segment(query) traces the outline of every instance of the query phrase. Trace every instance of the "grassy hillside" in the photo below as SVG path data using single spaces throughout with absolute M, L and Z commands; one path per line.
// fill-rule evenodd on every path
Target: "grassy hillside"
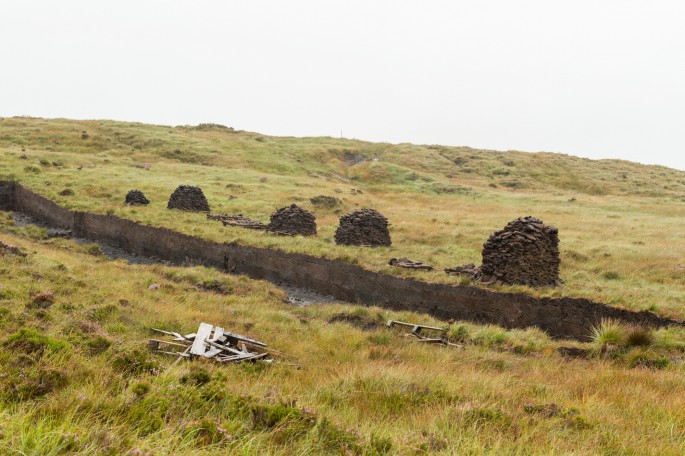
M 316 454 L 377 455 L 632 454 L 677 455 L 685 452 L 685 371 L 681 360 L 685 347 L 685 331 L 673 329 L 653 331 L 605 326 L 592 344 L 571 344 L 592 351 L 588 359 L 564 359 L 556 352 L 560 345 L 537 330 L 515 331 L 456 322 L 448 333 L 463 349 L 419 344 L 382 324 L 389 318 L 442 325 L 428 316 L 338 305 L 299 307 L 284 303 L 285 294 L 269 284 L 198 267 L 133 266 L 101 256 L 96 247 L 61 239 L 42 240 L 46 232 L 35 227 L 16 227 L 7 213 L 0 213 L 0 240 L 21 250 L 0 249 L 0 453 L 32 455 L 80 454 L 85 455 Z M 267 341 L 273 348 L 295 355 L 300 366 L 251 364 L 219 366 L 206 362 L 172 364 L 174 359 L 146 351 L 146 339 L 156 336 L 150 326 L 193 333 L 202 320 Z M 377 327 L 364 331 L 346 323 L 329 323 L 333 316 L 343 313 Z M 207 292 L 207 284 L 223 293 Z
M 441 269 L 469 262 L 480 263 L 480 250 L 488 235 L 518 216 L 533 215 L 560 229 L 563 288 L 534 290 L 523 287 L 500 287 L 545 296 L 581 296 L 636 310 L 649 309 L 667 317 L 685 318 L 685 248 L 681 235 L 685 211 L 685 173 L 671 169 L 612 160 L 595 161 L 557 154 L 488 151 L 456 147 L 379 144 L 346 139 L 270 137 L 214 125 L 171 127 L 106 121 L 84 121 L 7 118 L 0 120 L 0 178 L 16 180 L 70 208 L 117 215 L 219 241 L 231 241 L 317 255 L 357 263 L 369 269 L 453 284 L 465 280 L 444 275 Z M 312 238 L 283 238 L 266 233 L 224 227 L 199 215 L 166 210 L 166 200 L 178 184 L 201 185 L 213 210 L 265 220 L 276 208 L 295 202 L 317 213 L 319 235 Z M 333 236 L 340 215 L 359 206 L 379 209 L 392 222 L 393 247 L 368 249 L 335 246 Z M 428 273 L 388 268 L 388 259 L 401 256 L 434 264 L 437 270 Z M 136 187 L 153 200 L 149 207 L 127 208 L 123 203 L 125 192 Z M 332 210 L 313 208 L 308 198 L 321 194 L 340 197 L 345 205 Z

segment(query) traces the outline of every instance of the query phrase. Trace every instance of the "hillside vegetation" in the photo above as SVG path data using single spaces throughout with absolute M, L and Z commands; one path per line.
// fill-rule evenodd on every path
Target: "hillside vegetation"
M 457 147 L 381 144 L 346 139 L 271 137 L 211 124 L 189 127 L 170 127 L 108 121 L 77 121 L 57 119 L 7 118 L 0 120 L 0 179 L 14 179 L 69 208 L 116 215 L 218 241 L 269 247 L 348 261 L 372 270 L 438 282 L 459 283 L 467 280 L 448 276 L 441 269 L 471 262 L 479 264 L 482 245 L 490 234 L 518 216 L 533 215 L 560 229 L 563 288 L 534 290 L 523 287 L 499 287 L 544 296 L 580 296 L 635 310 L 648 309 L 665 316 L 685 319 L 685 244 L 680 240 L 685 212 L 685 173 L 671 169 L 613 160 L 595 161 L 551 153 L 500 152 Z M 180 184 L 198 185 L 204 190 L 214 213 L 240 214 L 265 221 L 276 208 L 295 202 L 316 213 L 319 226 L 318 236 L 289 238 L 237 228 L 227 228 L 202 216 L 165 209 L 169 194 Z M 361 206 L 379 209 L 391 221 L 392 248 L 365 249 L 336 246 L 332 238 L 340 215 Z M 433 272 L 406 271 L 387 267 L 389 258 L 404 256 L 436 265 Z M 142 190 L 152 202 L 148 207 L 129 208 L 123 204 L 125 192 L 134 188 Z M 314 208 L 308 199 L 321 194 L 342 198 L 343 206 L 332 209 Z
M 9 212 L 0 217 L 0 454 L 49 455 L 199 455 L 203 454 L 286 455 L 489 455 L 612 454 L 679 455 L 685 453 L 685 329 L 647 330 L 606 321 L 592 330 L 592 343 L 555 341 L 537 329 L 507 331 L 497 327 L 460 322 L 444 323 L 425 315 L 363 307 L 317 303 L 303 308 L 288 302 L 285 292 L 271 284 L 200 267 L 142 266 L 106 258 L 98 246 L 48 236 L 44 228 L 17 225 Z M 498 288 L 548 296 L 583 296 L 634 309 L 650 309 L 660 314 L 685 319 L 685 247 L 680 238 L 685 207 L 685 172 L 618 161 L 591 161 L 562 155 L 488 151 L 437 146 L 392 145 L 331 138 L 274 138 L 214 125 L 175 128 L 116 122 L 8 118 L 0 120 L 0 179 L 13 179 L 69 208 L 116 215 L 218 241 L 230 241 L 340 259 L 377 271 L 447 283 L 468 283 L 466 279 L 446 276 L 441 268 L 480 260 L 480 249 L 487 236 L 517 216 L 532 214 L 560 228 L 564 286 L 556 289 Z M 220 365 L 202 360 L 174 363 L 174 357 L 148 351 L 147 339 L 159 336 L 151 328 L 193 333 L 203 321 L 268 342 L 271 348 L 293 355 L 271 364 Z M 166 210 L 168 196 L 180 183 L 202 186 L 214 213 L 240 214 L 266 221 L 274 209 L 295 202 L 315 212 L 320 226 L 316 238 L 286 237 L 222 226 L 202 215 Z M 358 207 L 374 207 L 391 219 L 392 248 L 336 247 L 332 237 L 340 215 Z M 423 344 L 384 324 L 389 318 L 443 327 L 456 347 Z M 389 269 L 387 259 L 401 255 L 435 264 L 436 272 Z M 148 207 L 127 207 L 122 203 L 127 190 L 140 188 L 152 202 Z M 319 195 L 337 196 L 344 204 L 330 209 L 314 208 L 308 198 Z
M 456 322 L 448 328 L 451 340 L 463 348 L 420 344 L 383 324 L 390 318 L 432 325 L 445 324 L 423 315 L 341 305 L 295 306 L 286 302 L 284 293 L 270 284 L 199 267 L 136 266 L 102 256 L 96 245 L 80 245 L 65 239 L 45 239 L 45 229 L 15 226 L 10 214 L 0 212 L 0 245 L 13 245 L 0 250 L 0 453 L 31 455 L 121 455 L 281 454 L 408 455 L 603 454 L 680 455 L 685 451 L 685 382 L 682 360 L 685 347 L 685 331 L 673 329 L 653 331 L 603 324 L 591 344 L 570 344 L 584 359 L 567 359 L 556 353 L 563 344 L 536 330 L 516 331 Z M 193 333 L 202 320 L 266 341 L 273 348 L 296 356 L 276 364 L 219 365 L 203 361 L 173 363 L 175 358 L 147 351 L 146 339 L 158 336 L 150 327 Z M 361 323 L 365 331 L 347 322 Z

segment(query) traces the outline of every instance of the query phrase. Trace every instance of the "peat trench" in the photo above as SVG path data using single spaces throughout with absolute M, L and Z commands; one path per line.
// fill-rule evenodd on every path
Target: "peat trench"
M 126 261 L 130 264 L 141 265 L 161 264 L 166 265 L 177 265 L 172 262 L 155 257 L 140 256 L 116 246 L 95 240 L 91 240 L 84 238 L 74 237 L 70 230 L 50 225 L 44 222 L 37 220 L 30 216 L 20 212 L 13 212 L 12 217 L 15 225 L 21 227 L 29 225 L 35 225 L 47 229 L 48 238 L 67 238 L 80 245 L 94 244 L 98 246 L 103 255 L 111 259 L 121 259 Z M 293 305 L 302 306 L 317 304 L 351 304 L 351 303 L 335 299 L 334 297 L 321 295 L 310 290 L 292 287 L 281 284 L 275 284 L 288 295 L 288 302 Z
M 67 210 L 18 183 L 0 180 L 0 210 L 19 212 L 55 230 L 53 234 L 69 231 L 77 242 L 96 242 L 106 255 L 139 264 L 160 263 L 179 265 L 201 265 L 272 282 L 284 288 L 294 304 L 341 302 L 427 313 L 441 320 L 461 320 L 512 328 L 538 327 L 554 338 L 589 340 L 591 329 L 606 318 L 630 324 L 652 327 L 685 326 L 684 322 L 660 317 L 649 311 L 634 312 L 581 298 L 540 298 L 520 293 L 498 292 L 474 286 L 428 283 L 420 280 L 396 277 L 386 273 L 370 271 L 359 266 L 340 261 L 266 248 L 208 241 L 168 229 L 147 225 L 114 216 Z

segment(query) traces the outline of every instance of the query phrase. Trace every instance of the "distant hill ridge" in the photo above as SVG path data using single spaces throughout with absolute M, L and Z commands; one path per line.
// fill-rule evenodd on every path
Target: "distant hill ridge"
M 370 185 L 394 186 L 406 190 L 433 193 L 468 193 L 480 188 L 495 188 L 503 190 L 552 190 L 593 195 L 628 195 L 685 199 L 685 172 L 656 165 L 646 165 L 620 160 L 596 160 L 555 153 L 482 150 L 468 147 L 377 143 L 358 140 L 323 137 L 274 137 L 209 123 L 192 126 L 173 127 L 101 120 L 78 121 L 74 120 L 13 117 L 0 119 L 0 146 L 28 150 L 35 148 L 58 152 L 103 153 L 127 154 L 153 161 L 166 161 L 209 166 L 239 166 L 273 174 L 317 176 L 354 181 Z

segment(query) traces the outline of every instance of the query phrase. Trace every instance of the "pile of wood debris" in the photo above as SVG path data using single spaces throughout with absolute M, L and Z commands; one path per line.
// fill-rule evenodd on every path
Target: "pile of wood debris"
M 199 357 L 209 358 L 222 363 L 229 362 L 260 361 L 273 362 L 269 355 L 291 356 L 268 348 L 266 343 L 238 334 L 227 331 L 220 327 L 205 323 L 201 323 L 196 333 L 184 335 L 175 332 L 152 328 L 152 330 L 173 337 L 173 341 L 169 341 L 157 339 L 150 339 L 149 346 L 151 350 L 162 353 L 188 359 Z M 184 349 L 181 351 L 173 350 L 173 346 Z
M 387 323 L 387 327 L 400 326 L 411 327 L 412 329 L 410 333 L 406 334 L 406 336 L 413 336 L 420 342 L 438 344 L 455 347 L 463 349 L 463 346 L 450 342 L 447 336 L 447 330 L 443 328 L 434 327 L 398 321 L 390 320 Z M 432 331 L 437 334 L 433 337 L 428 337 L 422 334 L 422 330 Z

